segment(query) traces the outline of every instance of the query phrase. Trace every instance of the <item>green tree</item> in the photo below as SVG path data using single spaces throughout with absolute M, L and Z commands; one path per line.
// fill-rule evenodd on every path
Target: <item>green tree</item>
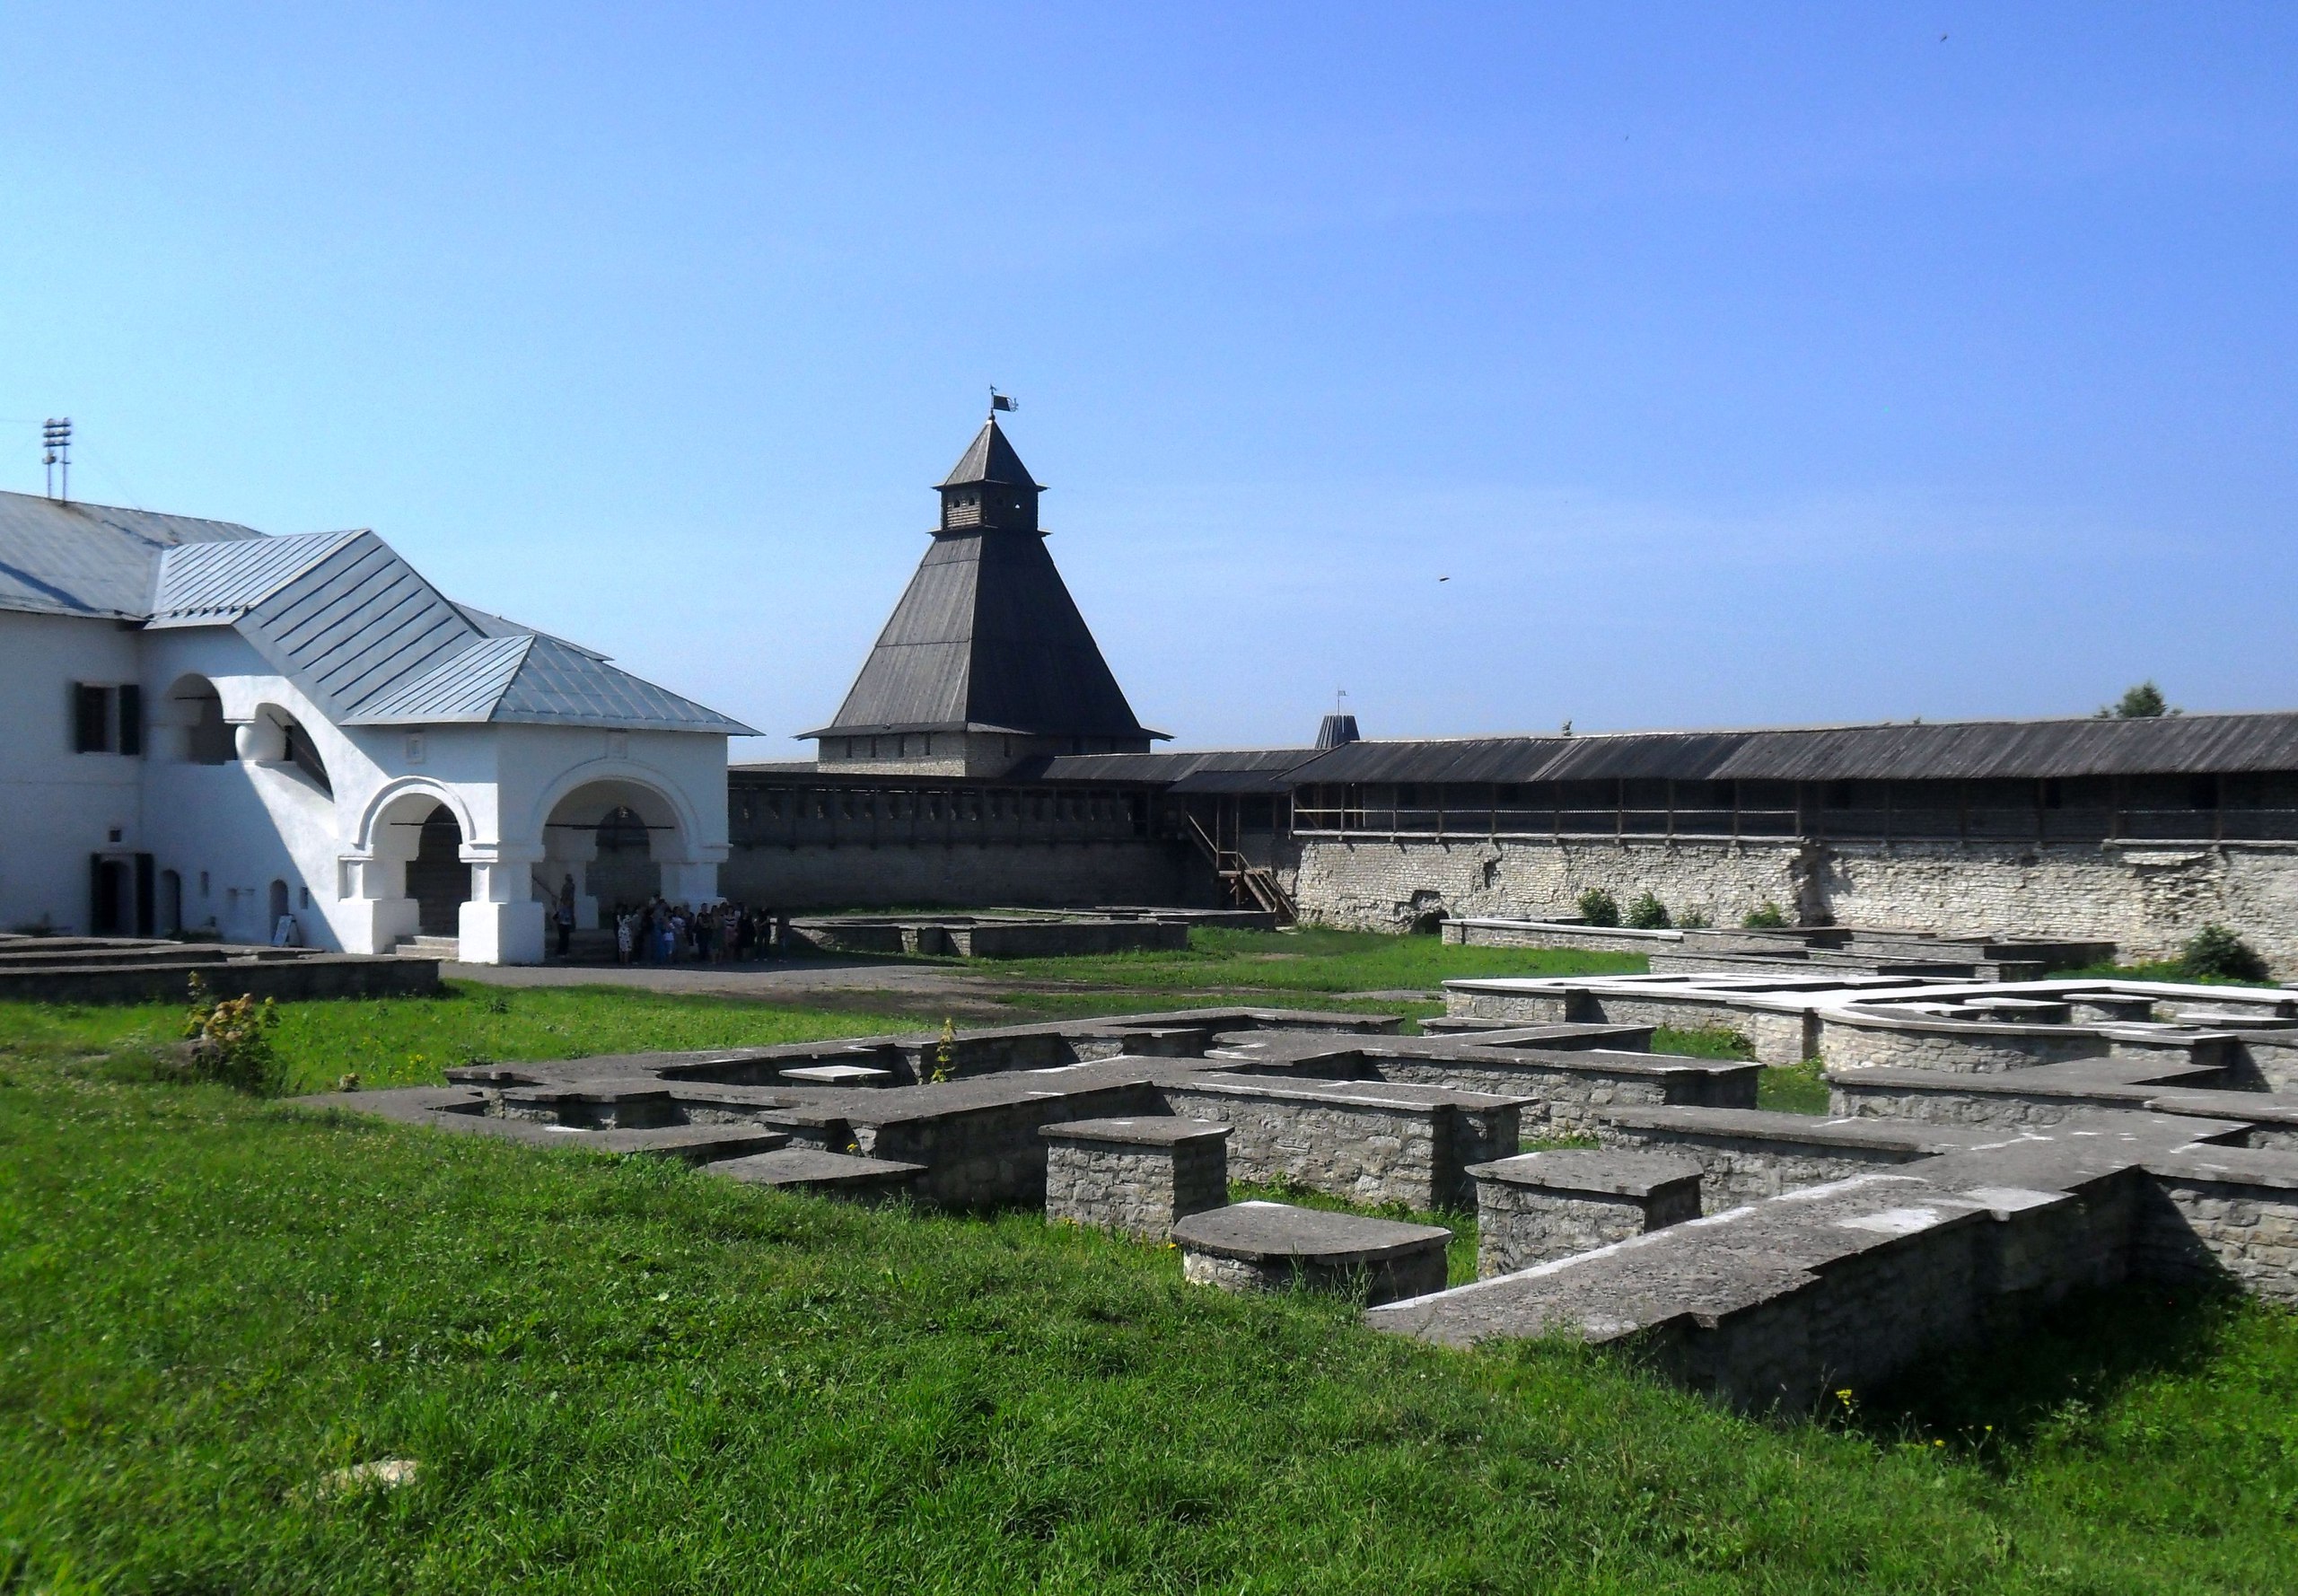
M 2153 718 L 2178 715 L 2182 712 L 2170 706 L 2156 683 L 2150 679 L 2128 688 L 2115 704 L 2097 710 L 2095 718 L 2109 719 Z

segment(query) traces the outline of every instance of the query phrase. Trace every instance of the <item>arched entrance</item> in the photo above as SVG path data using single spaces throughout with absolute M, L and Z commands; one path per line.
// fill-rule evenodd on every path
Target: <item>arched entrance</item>
M 471 895 L 471 867 L 459 856 L 463 838 L 453 812 L 443 804 L 437 804 L 419 821 L 394 820 L 393 825 L 417 827 L 417 848 L 406 866 L 406 895 L 417 906 L 417 930 L 422 935 L 458 936 L 460 910 Z
M 588 866 L 588 895 L 595 899 L 602 916 L 611 914 L 618 905 L 636 906 L 654 899 L 661 890 L 661 866 L 653 860 L 648 826 L 637 811 L 627 805 L 618 805 L 598 822 L 595 830 L 597 855 Z
M 545 857 L 538 879 L 537 895 L 547 899 L 560 889 L 567 874 L 575 880 L 578 927 L 609 927 L 617 904 L 637 905 L 657 895 L 697 898 L 684 864 L 689 850 L 689 829 L 680 811 L 667 794 L 643 781 L 611 776 L 586 783 L 560 796 L 549 808 L 544 828 Z

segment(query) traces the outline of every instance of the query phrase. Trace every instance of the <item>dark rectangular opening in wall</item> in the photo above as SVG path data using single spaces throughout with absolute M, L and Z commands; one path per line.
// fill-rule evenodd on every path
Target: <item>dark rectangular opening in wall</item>
M 122 755 L 137 756 L 144 751 L 144 719 L 140 685 L 124 683 L 117 689 L 118 750 Z
M 75 684 L 73 689 L 74 747 L 76 752 L 104 752 L 110 750 L 110 694 L 107 688 L 100 685 Z

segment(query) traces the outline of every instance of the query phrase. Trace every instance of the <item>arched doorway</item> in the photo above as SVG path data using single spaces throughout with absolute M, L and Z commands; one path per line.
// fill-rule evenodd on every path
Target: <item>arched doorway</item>
M 587 885 L 603 914 L 610 914 L 616 905 L 638 905 L 653 899 L 660 891 L 661 866 L 653 859 L 648 825 L 635 809 L 619 804 L 599 821 L 596 828 L 597 856 L 589 864 Z
M 471 867 L 460 859 L 461 833 L 451 809 L 437 804 L 419 824 L 417 846 L 406 868 L 406 895 L 417 905 L 417 930 L 422 935 L 458 936 L 460 907 L 471 897 Z

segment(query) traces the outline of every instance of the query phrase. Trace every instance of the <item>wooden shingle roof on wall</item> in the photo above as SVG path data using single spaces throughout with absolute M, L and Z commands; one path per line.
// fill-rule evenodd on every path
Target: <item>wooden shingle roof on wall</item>
M 2043 778 L 2298 770 L 2298 712 L 2182 715 L 2136 720 L 2076 719 L 1892 724 L 1765 730 L 1361 741 L 1325 753 L 1292 772 L 1294 784 L 1390 782 L 1452 783 L 1635 779 L 1793 781 Z

